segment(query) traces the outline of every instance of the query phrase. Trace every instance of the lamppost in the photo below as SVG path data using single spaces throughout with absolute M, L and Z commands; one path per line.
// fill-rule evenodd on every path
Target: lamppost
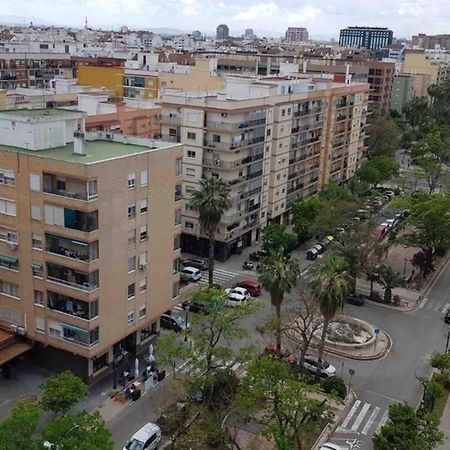
M 445 352 L 448 352 L 449 348 L 450 334 L 450 327 L 449 325 L 449 330 L 448 330 L 446 343 Z
M 113 389 L 116 389 L 117 387 L 117 368 L 119 360 L 120 359 L 122 359 L 124 354 L 124 353 L 122 348 L 120 354 L 113 356 Z
M 188 333 L 188 328 L 189 310 L 189 305 L 187 305 L 185 311 L 185 327 L 186 327 L 185 331 L 184 342 L 187 342 L 188 340 L 187 331 Z

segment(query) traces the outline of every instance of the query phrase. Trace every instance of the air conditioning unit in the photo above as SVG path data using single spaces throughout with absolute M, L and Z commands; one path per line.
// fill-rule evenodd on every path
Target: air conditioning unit
M 8 242 L 8 246 L 12 251 L 13 249 L 13 251 L 17 249 L 18 245 L 17 243 L 12 242 Z
M 26 334 L 26 329 L 23 327 L 17 327 L 17 334 L 21 336 L 25 336 Z
M 10 325 L 10 329 L 13 333 L 17 333 L 18 329 L 18 326 L 13 324 Z
M 108 140 L 112 140 L 113 138 L 113 134 L 111 133 L 106 133 L 105 135 L 105 139 Z
M 140 270 L 145 270 L 147 268 L 147 264 L 140 264 L 139 267 Z

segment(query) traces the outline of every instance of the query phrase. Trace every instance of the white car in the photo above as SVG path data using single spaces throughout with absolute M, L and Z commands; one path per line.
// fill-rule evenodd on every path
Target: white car
M 321 450 L 345 450 L 345 448 L 333 443 L 327 442 L 327 443 L 320 445 L 322 446 L 318 449 Z
M 319 365 L 317 357 L 312 355 L 306 355 L 304 361 L 304 367 L 309 371 L 314 374 L 316 373 Z M 336 374 L 336 368 L 325 360 L 322 360 L 321 365 L 321 377 L 334 377 Z
M 229 288 L 225 289 L 225 291 L 228 296 L 227 306 L 234 307 L 239 305 L 250 298 L 250 294 L 247 290 L 247 289 L 240 287 L 236 287 L 234 288 Z
M 159 426 L 153 423 L 147 423 L 132 436 L 131 440 L 129 440 L 123 448 L 123 450 L 155 450 L 158 446 L 161 440 L 161 430 Z
M 198 281 L 201 279 L 202 275 L 201 271 L 199 269 L 192 267 L 184 267 L 180 272 L 180 278 L 184 281 Z
M 397 220 L 395 219 L 387 219 L 386 222 L 389 226 L 389 228 L 393 228 L 397 224 Z

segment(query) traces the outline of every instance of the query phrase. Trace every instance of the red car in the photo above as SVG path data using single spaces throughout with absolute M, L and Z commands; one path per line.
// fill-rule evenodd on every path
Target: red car
M 246 279 L 236 283 L 232 286 L 233 288 L 237 287 L 241 287 L 247 289 L 247 290 L 250 294 L 253 297 L 257 297 L 261 295 L 261 288 L 260 284 L 256 281 L 251 279 Z

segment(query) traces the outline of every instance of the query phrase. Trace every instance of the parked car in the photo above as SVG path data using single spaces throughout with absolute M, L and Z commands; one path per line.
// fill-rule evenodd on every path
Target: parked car
M 238 287 L 234 288 L 229 288 L 225 289 L 226 294 L 228 295 L 228 299 L 226 305 L 231 307 L 235 307 L 240 305 L 244 302 L 250 298 L 250 294 L 247 290 L 247 289 L 241 287 Z
M 249 292 L 252 297 L 257 297 L 261 295 L 261 286 L 257 281 L 250 279 L 246 279 L 236 283 L 231 287 L 235 288 L 239 287 L 244 288 Z
M 306 259 L 312 261 L 314 261 L 317 257 L 319 254 L 318 250 L 315 248 L 313 247 L 308 250 L 307 249 L 306 255 Z
M 392 228 L 392 224 L 391 224 L 386 221 L 382 223 L 381 222 L 380 227 L 383 227 L 389 230 L 390 229 Z
M 322 254 L 326 249 L 322 244 L 318 243 L 316 244 L 311 248 L 315 248 L 319 254 Z
M 209 305 L 205 303 L 201 303 L 193 301 L 184 301 L 182 304 L 182 308 L 186 310 L 186 309 L 192 312 L 198 313 L 209 314 Z
M 304 361 L 304 367 L 309 371 L 314 374 L 316 373 L 319 367 L 318 358 L 312 355 L 306 355 Z M 332 377 L 336 375 L 336 368 L 329 363 L 325 360 L 322 360 L 321 367 L 321 377 Z
M 186 324 L 185 320 L 182 317 L 178 316 L 172 316 L 168 314 L 164 314 L 160 316 L 160 324 L 161 328 L 168 329 L 172 330 L 178 333 L 179 332 L 183 332 L 187 330 L 189 328 L 190 324 Z
M 337 444 L 331 443 L 332 442 L 328 442 L 323 444 L 322 444 L 319 449 L 320 450 L 345 450 L 346 448 L 345 446 L 345 448 Z
M 161 430 L 159 426 L 153 423 L 148 423 L 139 429 L 125 445 L 122 450 L 155 450 L 159 446 L 161 439 Z
M 186 281 L 198 281 L 200 280 L 202 276 L 201 272 L 198 268 L 192 267 L 184 267 L 180 272 L 180 276 L 181 280 Z
M 346 298 L 347 303 L 352 304 L 358 306 L 363 306 L 365 302 L 368 298 L 366 295 L 360 294 L 351 294 Z
M 182 260 L 182 263 L 183 267 L 191 267 L 196 268 L 202 271 L 208 270 L 209 266 L 209 262 L 206 260 L 200 259 L 196 259 L 188 258 L 190 259 L 186 259 Z
M 394 228 L 397 224 L 397 220 L 394 218 L 390 218 L 392 219 L 387 219 L 386 222 L 388 224 L 389 228 Z
M 384 196 L 389 198 L 389 200 L 393 200 L 392 199 L 395 195 L 396 194 L 392 191 L 388 190 L 386 191 L 384 191 L 383 194 Z
M 450 322 L 450 310 L 448 310 L 445 315 L 444 319 L 445 323 L 449 324 Z

